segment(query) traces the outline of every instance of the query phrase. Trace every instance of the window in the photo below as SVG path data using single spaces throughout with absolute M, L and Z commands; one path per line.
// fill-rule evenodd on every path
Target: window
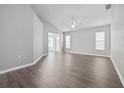
M 96 50 L 105 50 L 105 32 L 96 32 Z
M 48 38 L 49 42 L 49 48 L 53 48 L 53 38 L 51 37 Z
M 65 42 L 67 43 L 65 44 L 67 49 L 71 48 L 70 47 L 70 35 L 67 35 L 65 38 L 66 41 Z

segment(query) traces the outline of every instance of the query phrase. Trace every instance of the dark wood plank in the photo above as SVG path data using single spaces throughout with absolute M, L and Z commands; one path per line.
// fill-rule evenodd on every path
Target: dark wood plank
M 0 87 L 13 88 L 18 88 L 16 87 L 23 88 L 45 88 L 43 87 L 52 88 L 121 88 L 123 87 L 115 69 L 110 59 L 111 58 L 94 56 L 76 54 L 62 53 L 64 54 L 56 53 L 50 53 L 49 56 L 45 57 L 39 61 L 39 62 L 32 66 L 28 67 L 18 70 L 10 72 L 3 74 L 0 75 Z

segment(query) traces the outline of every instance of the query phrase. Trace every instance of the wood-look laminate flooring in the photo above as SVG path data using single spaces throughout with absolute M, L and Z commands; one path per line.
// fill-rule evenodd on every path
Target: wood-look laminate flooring
M 84 55 L 77 54 L 61 53 L 63 54 L 57 53 L 50 53 L 50 54 L 42 59 L 34 65 L 18 70 L 10 72 L 3 74 L 0 75 L 0 87 L 4 87 L 8 88 L 12 87 L 14 88 L 18 87 L 23 88 L 65 88 L 108 88 L 121 88 L 122 86 L 121 82 L 113 65 L 110 59 L 110 58 L 94 56 Z

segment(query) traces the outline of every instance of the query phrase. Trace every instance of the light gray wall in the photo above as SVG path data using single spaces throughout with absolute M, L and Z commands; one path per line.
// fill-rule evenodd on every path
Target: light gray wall
M 44 50 L 43 50 L 44 48 L 43 43 L 44 42 L 43 39 L 44 34 L 43 36 L 44 32 L 42 31 L 44 31 L 42 22 L 41 21 L 35 13 L 33 13 L 34 15 L 32 16 L 34 16 L 33 20 L 34 24 L 33 39 L 33 54 L 34 54 L 33 58 L 34 56 L 33 60 L 35 61 L 41 56 L 44 54 Z
M 43 25 L 43 31 L 44 29 L 43 34 L 44 34 L 43 37 L 43 41 L 44 49 L 43 47 L 44 53 L 44 54 L 48 54 L 48 32 L 50 32 L 55 33 L 60 35 L 60 39 L 61 45 L 60 44 L 61 48 L 60 46 L 61 50 L 62 53 L 63 48 L 63 32 L 61 31 L 53 25 L 46 20 L 40 16 L 39 17 L 40 13 L 40 10 L 35 7 L 35 5 L 31 5 L 32 8 L 38 16 L 41 21 L 42 21 Z
M 0 71 L 7 69 L 8 69 L 19 66 L 26 64 L 34 62 L 33 61 L 33 14 L 32 10 L 29 5 L 0 5 Z
M 30 6 L 31 5 L 0 5 L 0 44 L 0 71 L 9 70 L 9 69 L 25 65 L 30 64 L 31 64 L 35 61 L 41 56 L 48 53 L 48 32 L 59 33 L 57 34 L 62 35 L 62 31 L 61 33 L 57 28 L 45 21 L 42 22 L 42 21 L 35 13 Z
M 116 5 L 113 12 L 113 18 L 111 24 L 111 54 L 113 61 L 114 59 L 115 64 L 119 71 L 123 79 L 123 84 L 124 82 L 124 5 Z
M 64 43 L 65 41 L 65 35 L 70 35 L 71 37 L 71 47 L 70 49 L 66 49 L 64 46 L 64 50 L 67 52 L 76 52 L 90 54 L 95 54 L 109 56 L 110 54 L 110 25 L 104 25 L 106 26 L 101 26 L 87 29 L 83 30 L 76 31 L 64 32 Z M 95 49 L 95 32 L 96 32 L 99 31 L 104 31 L 105 33 L 105 37 L 106 35 L 105 40 L 105 46 L 106 44 L 105 48 L 106 47 L 105 51 L 100 51 Z M 64 45 L 65 47 L 65 42 Z

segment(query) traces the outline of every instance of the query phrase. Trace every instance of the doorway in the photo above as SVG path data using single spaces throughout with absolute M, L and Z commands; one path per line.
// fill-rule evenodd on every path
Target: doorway
M 48 35 L 48 51 L 51 52 L 60 52 L 61 51 L 60 48 L 60 35 L 58 34 L 49 32 Z

